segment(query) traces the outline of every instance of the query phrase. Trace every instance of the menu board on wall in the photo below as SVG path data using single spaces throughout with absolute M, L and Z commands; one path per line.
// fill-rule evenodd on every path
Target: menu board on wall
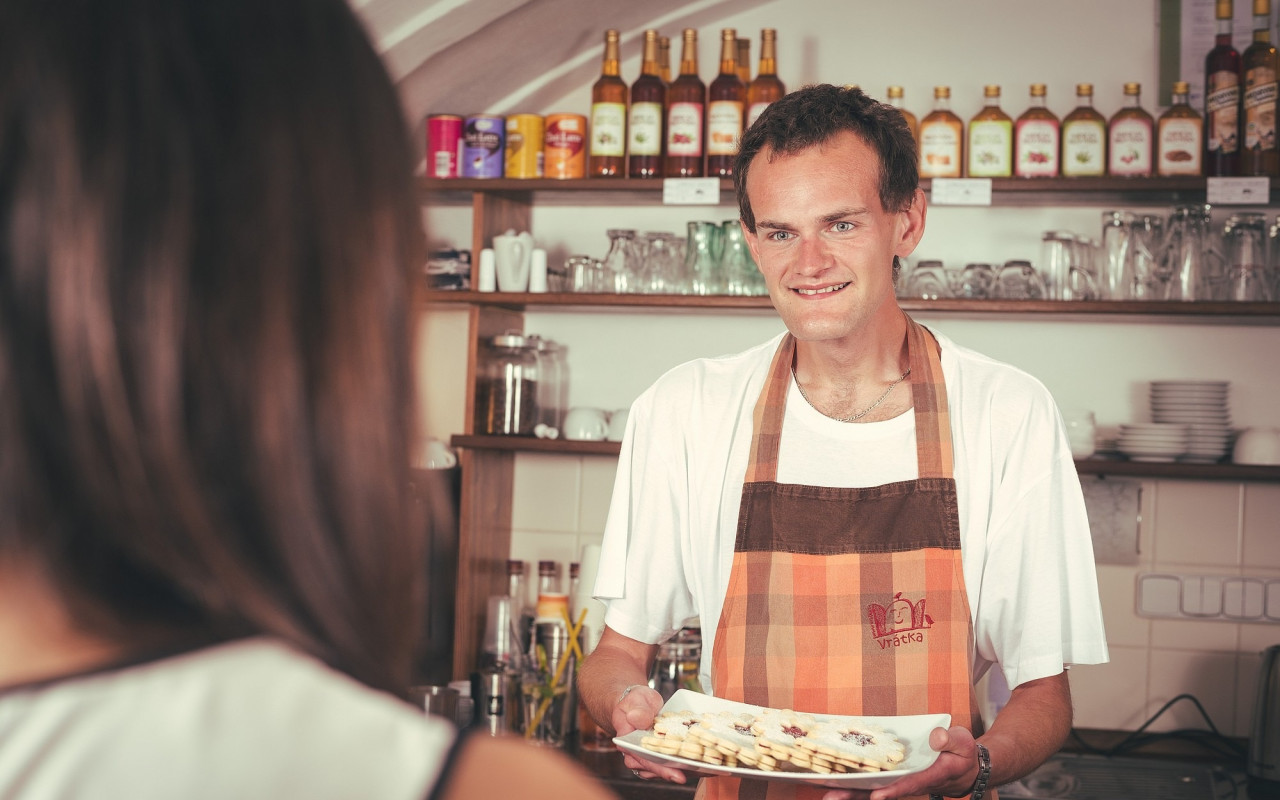
M 1189 106 L 1202 113 L 1204 109 L 1204 67 L 1206 54 L 1213 48 L 1217 27 L 1215 16 L 1215 0 L 1160 0 L 1157 10 L 1157 23 L 1159 31 L 1159 105 L 1165 107 L 1171 104 L 1171 88 L 1175 81 L 1186 81 L 1190 85 Z M 1243 52 L 1253 39 L 1253 3 L 1248 0 L 1236 0 L 1233 4 L 1233 24 L 1232 43 L 1238 51 Z M 1275 31 L 1277 13 L 1280 12 L 1280 2 L 1273 2 L 1269 30 Z

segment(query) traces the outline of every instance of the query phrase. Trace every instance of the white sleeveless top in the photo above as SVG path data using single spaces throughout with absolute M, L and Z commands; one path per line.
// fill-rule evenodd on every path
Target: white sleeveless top
M 431 793 L 458 733 L 450 724 L 362 684 L 277 641 L 256 637 L 148 662 L 0 692 L 0 800 L 72 800 L 76 798 L 129 798 L 133 800 L 296 798 L 315 800 L 354 798 L 421 800 Z

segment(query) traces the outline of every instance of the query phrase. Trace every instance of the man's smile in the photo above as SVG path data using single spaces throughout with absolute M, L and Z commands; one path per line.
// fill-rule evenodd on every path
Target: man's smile
M 848 286 L 850 282 L 843 283 L 817 289 L 799 288 L 792 290 L 804 296 L 813 296 L 836 292 L 841 290 Z

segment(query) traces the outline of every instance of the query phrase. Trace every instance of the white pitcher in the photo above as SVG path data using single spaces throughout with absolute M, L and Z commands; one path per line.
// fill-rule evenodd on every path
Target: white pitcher
M 528 290 L 530 273 L 531 257 L 533 246 L 533 236 L 528 232 L 516 233 L 515 229 L 509 229 L 506 233 L 493 236 L 493 247 L 495 254 L 497 285 L 500 292 L 524 292 Z

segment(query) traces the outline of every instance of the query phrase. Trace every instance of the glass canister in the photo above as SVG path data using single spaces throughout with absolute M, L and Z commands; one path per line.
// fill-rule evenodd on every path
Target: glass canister
M 538 376 L 537 393 L 539 422 L 558 430 L 561 426 L 566 406 L 567 390 L 567 374 L 566 347 L 552 340 L 533 334 L 525 338 L 533 345 L 538 361 Z
M 475 387 L 476 431 L 485 434 L 532 435 L 539 420 L 538 400 L 539 368 L 536 348 L 519 332 L 510 331 L 487 340 Z

